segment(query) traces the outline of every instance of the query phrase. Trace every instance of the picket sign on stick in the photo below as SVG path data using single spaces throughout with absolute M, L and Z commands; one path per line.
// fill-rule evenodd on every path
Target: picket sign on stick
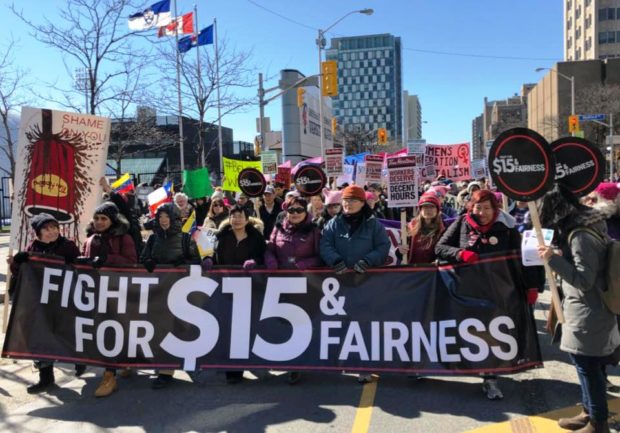
M 401 209 L 400 217 L 401 223 L 401 246 L 406 247 L 407 247 L 407 237 L 408 233 L 407 232 L 406 209 Z M 408 251 L 405 255 L 404 253 L 401 263 L 405 265 L 408 264 Z
M 9 295 L 9 291 L 11 279 L 11 269 L 8 265 L 7 269 L 4 298 L 3 303 L 4 301 L 3 310 L 3 325 L 2 327 L 3 333 L 6 333 L 8 325 L 8 317 Z M 13 257 L 13 249 L 9 247 L 8 257 Z
M 554 154 L 549 144 L 541 135 L 534 131 L 526 128 L 512 128 L 500 134 L 493 143 L 489 151 L 488 164 L 491 177 L 497 187 L 504 195 L 513 199 L 527 202 L 539 246 L 544 246 L 544 238 L 535 200 L 541 197 L 552 188 L 556 175 L 556 166 Z M 552 304 L 559 323 L 564 323 L 564 318 L 561 306 L 559 292 L 550 267 L 546 261 L 544 265 L 547 282 L 550 288 L 552 296 Z

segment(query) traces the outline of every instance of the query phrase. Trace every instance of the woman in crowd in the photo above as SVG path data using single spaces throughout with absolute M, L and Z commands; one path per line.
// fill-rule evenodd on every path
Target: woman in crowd
M 196 216 L 196 222 L 199 223 L 203 222 L 207 216 L 208 212 L 210 208 L 210 199 L 206 197 L 196 198 L 194 207 L 196 213 L 195 218 Z
M 584 204 L 598 210 L 605 216 L 607 225 L 607 232 L 610 237 L 615 240 L 620 240 L 620 185 L 616 183 L 604 182 L 597 186 L 597 188 L 582 199 Z
M 521 240 L 520 235 L 516 228 L 514 219 L 508 214 L 500 210 L 494 193 L 488 190 L 476 190 L 472 195 L 467 207 L 467 212 L 450 225 L 438 242 L 435 249 L 438 258 L 452 262 L 475 263 L 481 254 L 495 253 L 513 250 L 520 250 Z M 498 385 L 496 376 L 484 375 L 483 389 L 488 399 L 493 400 L 503 399 L 503 395 Z M 534 304 L 537 298 L 538 292 L 537 288 L 529 288 L 525 291 L 528 303 Z M 533 275 L 524 280 L 524 275 L 520 275 L 516 281 L 524 281 L 524 287 L 535 287 L 534 283 L 539 283 Z
M 375 193 L 370 191 L 365 192 L 366 203 L 369 207 L 376 218 L 382 219 L 386 218 L 379 205 L 379 200 Z
M 604 214 L 595 209 L 591 209 L 579 203 L 578 199 L 564 187 L 557 185 L 543 197 L 540 209 L 541 225 L 555 230 L 557 248 L 543 246 L 538 248 L 539 254 L 561 278 L 564 297 L 562 306 L 565 321 L 562 325 L 561 350 L 567 352 L 576 368 L 582 390 L 582 412 L 573 418 L 563 418 L 558 421 L 560 427 L 584 433 L 598 433 L 609 432 L 608 419 L 609 414 L 604 369 L 610 356 L 620 346 L 620 336 L 615 315 L 605 306 L 601 294 L 606 288 L 605 277 L 607 233 Z
M 195 264 L 200 263 L 200 257 L 197 250 L 197 246 L 188 233 L 181 232 L 182 225 L 179 212 L 176 206 L 171 203 L 166 203 L 157 208 L 153 233 L 149 236 L 140 260 L 148 272 L 153 272 L 156 266 L 161 264 L 178 266 L 185 264 Z M 160 370 L 157 377 L 152 383 L 152 389 L 160 389 L 169 385 L 173 378 L 173 370 Z
M 324 209 L 320 216 L 314 218 L 313 222 L 322 230 L 327 222 L 340 213 L 342 208 L 342 191 L 331 191 L 327 189 L 323 189 L 323 194 L 325 197 L 325 204 Z
M 206 218 L 201 226 L 203 227 L 217 230 L 223 222 L 228 219 L 228 209 L 225 205 L 223 198 L 217 197 L 212 199 L 209 211 Z
M 337 274 L 343 273 L 348 269 L 352 269 L 358 273 L 365 273 L 369 267 L 378 267 L 384 265 L 389 252 L 390 242 L 385 229 L 375 217 L 366 202 L 365 191 L 360 186 L 352 185 L 344 189 L 342 194 L 343 204 L 343 212 L 329 221 L 323 230 L 320 245 L 320 254 L 323 261 L 334 269 Z M 371 374 L 361 374 L 357 380 L 361 383 L 365 383 L 371 380 Z
M 66 263 L 71 263 L 79 256 L 80 252 L 78 248 L 74 242 L 60 235 L 60 227 L 58 221 L 51 215 L 44 212 L 33 217 L 31 221 L 31 225 L 36 237 L 25 249 L 7 260 L 10 266 L 12 275 L 11 277 L 10 292 L 14 292 L 20 265 L 28 261 L 30 253 L 37 253 L 63 257 Z M 39 374 L 39 379 L 38 383 L 28 386 L 26 391 L 30 394 L 37 394 L 47 390 L 54 385 L 55 381 L 53 366 L 53 361 L 40 360 L 34 362 L 35 366 L 38 370 Z M 85 370 L 85 365 L 75 365 L 76 376 L 81 376 Z
M 137 263 L 137 257 L 133 239 L 128 233 L 129 223 L 112 202 L 105 202 L 95 209 L 93 219 L 87 229 L 88 237 L 83 245 L 82 254 L 83 258 L 95 267 L 100 267 L 104 265 L 129 265 Z M 95 392 L 96 397 L 107 397 L 117 389 L 116 370 L 111 368 L 106 368 L 102 381 Z
M 187 195 L 181 192 L 174 194 L 174 204 L 178 207 L 182 222 L 185 222 L 191 214 L 194 209 L 190 202 L 189 204 L 189 199 Z
M 249 217 L 249 213 L 246 207 L 236 206 L 231 207 L 229 220 L 221 225 L 216 237 L 216 241 L 214 259 L 204 259 L 203 268 L 208 269 L 214 264 L 221 266 L 241 266 L 246 270 L 250 270 L 259 265 L 263 265 L 266 246 L 262 232 L 263 228 L 260 220 Z M 239 383 L 243 378 L 243 371 L 226 371 L 226 379 L 229 384 Z
M 432 263 L 436 260 L 435 247 L 444 231 L 444 226 L 441 215 L 441 203 L 434 193 L 428 193 L 422 195 L 418 203 L 419 209 L 419 214 L 409 223 L 409 231 L 411 235 L 408 239 L 408 247 L 399 247 L 399 251 L 403 254 L 407 254 L 408 260 L 408 264 Z
M 321 215 L 325 208 L 322 195 L 321 194 L 310 197 L 310 203 L 308 207 L 308 212 L 312 218 L 316 218 Z
M 265 264 L 268 269 L 295 269 L 302 270 L 323 265 L 319 254 L 320 241 L 320 229 L 312 222 L 312 218 L 308 211 L 308 202 L 303 197 L 291 197 L 285 203 L 286 215 L 281 222 L 276 223 L 266 247 Z M 300 372 L 289 372 L 288 379 L 290 384 L 297 383 L 301 377 Z

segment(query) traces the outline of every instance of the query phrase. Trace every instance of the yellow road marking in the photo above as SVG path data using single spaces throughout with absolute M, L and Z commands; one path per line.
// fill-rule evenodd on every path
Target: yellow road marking
M 356 411 L 356 414 L 352 430 L 352 433 L 367 433 L 368 431 L 372 414 L 378 381 L 378 377 L 373 376 L 373 380 L 370 382 L 364 385 L 362 393 L 360 398 L 360 402 Z
M 557 425 L 557 420 L 562 417 L 567 417 L 576 415 L 581 409 L 576 406 L 568 407 L 540 414 L 515 419 L 482 427 L 464 432 L 465 433 L 561 433 L 567 432 Z M 609 411 L 612 416 L 620 412 L 620 399 L 613 399 L 608 401 Z

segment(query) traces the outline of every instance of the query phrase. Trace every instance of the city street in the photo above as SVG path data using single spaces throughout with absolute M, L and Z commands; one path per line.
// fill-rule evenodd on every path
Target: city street
M 402 376 L 383 376 L 364 386 L 358 384 L 354 376 L 333 374 L 304 373 L 301 383 L 288 386 L 284 372 L 273 372 L 258 379 L 247 371 L 245 381 L 237 385 L 227 385 L 223 374 L 209 371 L 200 373 L 193 382 L 187 374 L 178 371 L 170 388 L 155 391 L 150 388 L 149 371 L 143 370 L 128 378 L 119 378 L 119 390 L 109 398 L 97 399 L 92 395 L 99 382 L 102 369 L 90 367 L 81 378 L 73 377 L 73 365 L 61 364 L 56 370 L 57 387 L 50 393 L 32 396 L 24 389 L 37 378 L 30 361 L 0 360 L 0 431 L 5 432 L 248 432 L 402 432 L 406 431 L 451 433 L 464 432 L 560 432 L 553 419 L 575 411 L 580 392 L 575 373 L 566 355 L 550 344 L 548 335 L 542 330 L 550 297 L 546 292 L 536 306 L 536 315 L 545 368 L 500 378 L 499 382 L 505 397 L 500 401 L 488 401 L 481 391 L 481 379 L 468 377 L 428 377 L 419 379 Z M 1 276 L 5 278 L 5 258 L 8 251 L 8 234 L 0 235 Z M 620 405 L 614 395 L 609 394 L 611 412 L 620 410 Z M 612 369 L 609 380 L 619 384 L 618 369 Z M 547 414 L 564 408 L 568 410 Z

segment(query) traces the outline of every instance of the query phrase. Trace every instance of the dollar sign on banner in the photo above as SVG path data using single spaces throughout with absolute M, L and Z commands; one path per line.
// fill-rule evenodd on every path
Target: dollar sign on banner
M 219 283 L 201 275 L 201 267 L 193 264 L 190 268 L 190 275 L 177 281 L 171 288 L 168 295 L 168 307 L 174 316 L 194 325 L 198 328 L 200 333 L 198 338 L 192 341 L 181 340 L 172 333 L 168 333 L 162 341 L 160 346 L 168 353 L 184 360 L 183 369 L 189 371 L 196 370 L 196 360 L 210 352 L 216 345 L 219 335 L 219 325 L 216 318 L 206 311 L 190 303 L 187 297 L 193 292 L 200 292 L 212 297 Z

